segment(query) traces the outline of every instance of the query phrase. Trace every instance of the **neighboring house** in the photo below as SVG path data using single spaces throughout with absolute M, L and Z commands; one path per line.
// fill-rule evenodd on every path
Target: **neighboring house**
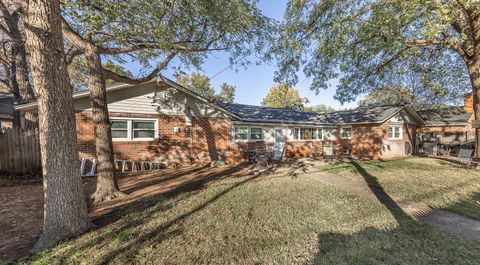
M 5 94 L 1 93 L 0 94 L 0 128 L 11 128 L 13 125 L 13 103 L 14 99 L 12 94 L 6 93 Z
M 419 129 L 418 139 L 420 143 L 427 142 L 433 142 L 445 145 L 455 144 L 456 145 L 471 143 L 475 138 L 475 130 L 472 126 L 472 121 L 474 120 L 473 105 L 473 96 L 470 94 L 464 96 L 464 107 L 450 107 L 445 109 L 421 111 L 420 113 L 426 122 L 426 125 Z
M 115 156 L 117 159 L 179 162 L 222 160 L 233 163 L 244 160 L 247 152 L 258 147 L 271 146 L 279 157 L 285 149 L 285 157 L 309 157 L 321 153 L 323 146 L 333 146 L 337 154 L 344 152 L 351 144 L 351 155 L 356 158 L 367 159 L 376 159 L 400 156 L 411 153 L 415 143 L 417 127 L 426 125 L 421 116 L 411 106 L 395 106 L 360 109 L 323 114 L 246 105 L 221 103 L 213 104 L 204 98 L 168 79 L 161 77 L 155 80 L 139 85 L 115 85 L 107 89 L 108 106 L 112 125 L 112 133 Z M 81 92 L 74 95 L 78 136 L 78 146 L 81 157 L 95 157 L 95 143 L 91 113 L 91 106 L 88 92 Z M 20 104 L 16 108 L 25 111 L 36 111 L 36 102 Z

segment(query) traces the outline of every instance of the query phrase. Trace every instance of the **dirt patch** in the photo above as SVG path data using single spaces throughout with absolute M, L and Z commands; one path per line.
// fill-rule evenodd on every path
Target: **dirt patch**
M 250 168 L 244 165 L 236 165 L 238 166 L 213 168 L 206 166 L 189 167 L 177 169 L 164 169 L 159 171 L 144 173 L 136 173 L 120 176 L 120 189 L 129 196 L 104 203 L 95 208 L 90 208 L 90 217 L 98 228 L 108 224 L 123 216 L 119 213 L 122 208 L 130 205 L 143 198 L 160 195 L 173 196 L 181 192 L 204 188 L 210 182 L 222 178 L 250 174 Z M 0 261 L 15 261 L 26 255 L 35 243 L 42 230 L 43 220 L 43 190 L 40 178 L 34 179 L 2 178 L 0 182 L 0 225 L 1 229 L 0 236 Z M 96 179 L 93 177 L 83 179 L 84 190 L 87 199 L 94 192 Z
M 27 185 L 7 186 L 0 187 L 0 225 L 1 229 L 0 240 L 0 260 L 14 260 L 26 254 L 31 248 L 42 230 L 43 216 L 43 191 L 41 181 Z

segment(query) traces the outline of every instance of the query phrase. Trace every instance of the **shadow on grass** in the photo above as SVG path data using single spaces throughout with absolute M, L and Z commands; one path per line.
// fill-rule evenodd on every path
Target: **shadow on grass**
M 390 231 L 384 231 L 370 227 L 365 229 L 358 233 L 347 235 L 339 233 L 326 233 L 318 235 L 318 244 L 319 248 L 314 260 L 314 264 L 370 264 L 385 263 L 389 264 L 396 261 L 401 263 L 406 262 L 401 260 L 392 260 L 392 254 L 396 255 L 403 251 L 403 240 L 392 240 L 392 236 L 397 237 L 404 237 L 405 230 L 415 233 L 416 225 L 417 221 L 408 216 L 383 188 L 376 177 L 372 175 L 356 161 L 352 160 L 347 165 L 361 175 L 374 195 L 389 211 L 397 223 L 398 227 Z
M 98 235 L 92 234 L 85 235 L 83 239 L 71 242 L 72 246 L 68 246 L 68 250 L 55 255 L 61 264 L 69 263 L 69 258 L 73 257 L 77 253 L 83 253 L 97 246 L 102 246 L 110 244 L 113 242 L 120 241 L 120 247 L 113 249 L 109 249 L 101 255 L 100 260 L 96 263 L 101 264 L 107 263 L 120 255 L 126 255 L 133 257 L 141 249 L 143 244 L 153 241 L 157 244 L 171 237 L 179 235 L 182 231 L 178 228 L 171 229 L 171 228 L 182 223 L 186 218 L 199 211 L 221 198 L 234 189 L 256 178 L 258 175 L 248 175 L 244 169 L 249 166 L 246 164 L 240 164 L 209 174 L 204 174 L 200 177 L 186 181 L 165 192 L 150 196 L 143 197 L 120 207 L 117 207 L 112 211 L 94 220 Z M 204 189 L 209 183 L 226 178 L 239 178 L 239 180 L 232 184 L 227 186 L 215 195 L 199 205 L 178 215 L 169 221 L 157 224 L 145 231 L 142 226 L 155 219 L 155 216 L 174 207 L 169 201 L 171 201 L 180 195 L 189 197 Z M 129 185 L 128 190 L 138 190 L 134 187 Z M 184 174 L 192 174 L 191 170 L 185 170 Z M 108 225 L 109 230 L 104 231 L 100 230 Z M 155 182 L 158 186 L 162 181 Z M 140 182 L 139 187 L 145 186 Z M 182 173 L 175 176 L 181 177 Z M 212 169 L 205 169 L 206 172 Z M 181 197 L 182 200 L 187 197 Z M 168 179 L 172 179 L 169 175 Z M 199 171 L 201 176 L 202 171 Z
M 480 221 L 480 191 L 471 195 L 468 199 L 459 202 L 442 209 L 449 211 L 460 214 L 473 219 L 478 220 Z
M 453 157 L 446 157 L 433 156 L 429 157 L 439 161 L 442 165 L 453 166 L 451 165 L 463 168 L 467 168 L 469 166 L 469 162 L 466 158 L 465 160 L 457 159 Z

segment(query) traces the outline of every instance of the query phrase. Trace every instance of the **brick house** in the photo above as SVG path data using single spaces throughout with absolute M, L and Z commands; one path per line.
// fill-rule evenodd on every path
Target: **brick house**
M 114 150 L 116 159 L 174 162 L 207 161 L 220 159 L 232 164 L 246 158 L 244 153 L 255 148 L 268 146 L 274 150 L 275 156 L 279 156 L 284 152 L 285 157 L 311 157 L 322 152 L 323 146 L 332 146 L 337 154 L 350 150 L 351 157 L 363 159 L 377 159 L 407 155 L 412 153 L 415 145 L 417 128 L 426 124 L 423 119 L 411 106 L 390 106 L 342 111 L 324 114 L 237 104 L 212 103 L 191 91 L 164 77 L 138 85 L 129 85 L 123 84 L 111 86 L 107 89 L 108 106 L 111 119 Z M 95 157 L 95 145 L 89 95 L 87 91 L 74 94 L 78 139 L 78 149 L 82 157 Z M 36 102 L 16 105 L 16 108 L 25 111 L 36 111 Z
M 419 144 L 426 142 L 431 142 L 446 146 L 449 145 L 468 145 L 473 147 L 473 143 L 475 138 L 475 130 L 472 126 L 472 122 L 474 119 L 473 98 L 471 94 L 467 94 L 464 98 L 464 107 L 449 107 L 441 110 L 423 111 L 419 112 L 427 123 L 418 130 L 418 140 Z

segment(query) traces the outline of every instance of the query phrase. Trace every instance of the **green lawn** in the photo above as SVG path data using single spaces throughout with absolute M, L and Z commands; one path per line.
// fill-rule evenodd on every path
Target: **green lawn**
M 294 176 L 247 178 L 229 178 L 212 182 L 203 189 L 170 197 L 158 197 L 145 200 L 121 211 L 115 222 L 43 252 L 24 262 L 39 264 L 99 264 L 103 263 L 124 264 L 138 263 L 167 264 L 301 264 L 309 263 L 324 264 L 476 264 L 480 258 L 480 243 L 460 238 L 414 220 L 397 211 L 388 209 L 383 205 L 333 187 L 311 176 Z
M 331 166 L 322 167 L 322 169 L 334 173 L 350 178 L 361 181 L 366 181 L 374 185 L 380 185 L 387 193 L 397 195 L 418 202 L 422 202 L 434 208 L 443 209 L 462 214 L 475 219 L 480 220 L 480 172 L 475 170 L 467 169 L 447 161 L 441 158 L 417 158 L 398 159 L 383 161 L 379 161 L 359 163 L 344 163 Z

